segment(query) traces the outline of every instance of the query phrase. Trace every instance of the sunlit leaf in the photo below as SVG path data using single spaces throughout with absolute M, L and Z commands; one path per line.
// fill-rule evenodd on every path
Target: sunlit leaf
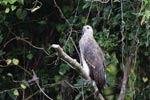
M 22 82 L 25 86 L 30 87 L 30 86 L 27 80 L 22 80 Z
M 142 26 L 144 22 L 145 21 L 146 13 L 145 13 L 142 18 L 141 23 Z
M 12 73 L 7 73 L 7 76 L 13 77 Z
M 15 96 L 19 96 L 19 93 L 17 89 L 16 88 L 13 92 L 13 93 Z
M 148 81 L 148 78 L 147 77 L 143 77 L 142 79 L 144 83 Z
M 26 86 L 22 83 L 21 82 L 20 86 L 22 89 L 26 89 Z
M 113 64 L 109 64 L 111 65 L 107 66 L 106 70 L 112 75 L 115 76 L 117 72 L 116 66 Z
M 38 10 L 39 8 L 40 10 L 40 6 L 37 6 L 31 10 L 32 13 Z
M 11 4 L 14 4 L 17 0 L 9 0 L 7 1 Z
M 14 59 L 13 57 L 12 62 L 14 65 L 18 65 L 19 64 L 19 60 L 15 58 Z
M 9 65 L 13 62 L 12 61 L 11 59 L 7 59 L 6 61 L 7 65 Z
M 10 12 L 10 8 L 6 8 L 5 11 L 5 13 L 9 13 Z
M 13 12 L 16 8 L 16 6 L 12 5 L 11 4 L 11 9 Z

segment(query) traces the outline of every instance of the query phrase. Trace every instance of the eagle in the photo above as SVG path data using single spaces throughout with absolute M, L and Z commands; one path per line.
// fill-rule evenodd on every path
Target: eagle
M 86 73 L 86 74 L 90 76 L 90 77 L 95 83 L 100 93 L 103 89 L 105 84 L 106 73 L 105 69 L 106 69 L 105 59 L 101 48 L 97 43 L 93 36 L 93 30 L 91 26 L 89 25 L 85 25 L 82 30 L 83 32 L 83 34 L 79 42 L 79 44 L 81 60 L 83 68 L 83 69 Z

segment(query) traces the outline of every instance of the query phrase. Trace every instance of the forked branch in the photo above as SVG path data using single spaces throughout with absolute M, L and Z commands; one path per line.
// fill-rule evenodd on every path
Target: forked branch
M 90 80 L 90 77 L 86 74 L 81 65 L 82 64 L 80 64 L 76 61 L 77 60 L 70 57 L 70 56 L 66 54 L 60 46 L 56 44 L 53 44 L 52 47 L 56 50 L 58 55 L 62 60 L 66 62 L 73 67 L 76 71 L 80 73 L 81 76 L 87 80 Z

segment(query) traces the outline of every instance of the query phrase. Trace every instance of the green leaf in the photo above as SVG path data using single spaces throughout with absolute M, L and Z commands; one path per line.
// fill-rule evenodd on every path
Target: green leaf
M 7 73 L 7 76 L 13 77 L 12 73 Z
M 20 86 L 22 89 L 26 89 L 26 86 L 22 83 L 21 82 Z
M 2 56 L 6 53 L 4 51 L 0 50 L 0 56 Z
M 55 75 L 54 78 L 55 82 L 59 82 L 61 79 L 62 78 L 58 75 Z
M 86 17 L 82 17 L 81 20 L 82 23 L 84 24 L 86 20 Z
M 33 56 L 34 55 L 30 53 L 27 55 L 27 59 L 32 60 Z
M 62 98 L 60 94 L 57 95 L 57 100 L 61 100 L 61 98 Z
M 19 19 L 24 20 L 27 14 L 28 13 L 24 10 L 20 8 L 21 9 L 17 9 L 16 14 L 18 18 Z
M 65 28 L 63 24 L 57 24 L 56 28 L 58 32 L 62 32 Z
M 24 0 L 17 0 L 17 2 L 23 5 L 24 5 Z
M 13 62 L 12 61 L 11 59 L 7 59 L 6 61 L 7 65 L 9 65 Z
M 72 42 L 70 42 L 72 41 L 68 42 L 66 48 L 65 47 L 66 52 L 70 53 L 68 54 L 73 54 L 74 50 L 74 48 Z
M 82 8 L 83 9 L 85 9 L 91 6 L 89 5 L 92 3 L 85 3 Z
M 82 95 L 82 92 L 78 92 L 80 93 L 75 97 L 75 100 L 79 100 Z
M 16 8 L 16 6 L 12 5 L 11 4 L 11 9 L 13 12 Z
M 37 23 L 43 25 L 47 24 L 46 21 L 40 21 Z
M 60 66 L 59 73 L 60 75 L 64 75 L 70 68 L 67 64 L 61 64 Z
M 112 75 L 115 76 L 117 72 L 116 66 L 113 64 L 109 64 L 111 65 L 107 66 L 106 70 Z
M 29 83 L 27 82 L 29 81 L 23 80 L 22 81 L 22 82 L 25 86 L 30 87 Z
M 19 93 L 17 89 L 16 88 L 13 92 L 13 93 L 15 96 L 19 96 Z
M 11 4 L 14 4 L 17 0 L 9 0 L 7 1 Z
M 142 79 L 144 83 L 148 81 L 148 78 L 147 77 L 143 77 Z
M 12 62 L 14 65 L 18 65 L 19 64 L 19 60 L 15 58 L 14 59 L 13 57 Z
M 112 53 L 113 61 L 114 59 L 114 64 L 117 64 L 119 62 L 116 56 L 116 53 Z
M 5 13 L 9 13 L 10 12 L 10 8 L 6 8 L 5 11 Z

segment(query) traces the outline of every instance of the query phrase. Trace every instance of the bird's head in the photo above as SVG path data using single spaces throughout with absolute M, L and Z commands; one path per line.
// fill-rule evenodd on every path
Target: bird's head
M 87 25 L 83 26 L 83 30 L 82 28 L 83 33 L 93 34 L 93 30 L 91 26 L 90 25 Z

